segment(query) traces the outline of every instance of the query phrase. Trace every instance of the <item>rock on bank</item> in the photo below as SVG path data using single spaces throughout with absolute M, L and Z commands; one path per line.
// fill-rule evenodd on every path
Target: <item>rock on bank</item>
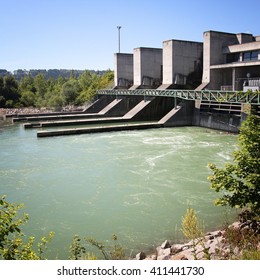
M 212 260 L 235 259 L 240 259 L 243 250 L 233 244 L 231 246 L 227 239 L 227 230 L 218 230 L 216 231 L 208 232 L 202 238 L 190 241 L 186 243 L 180 244 L 173 244 L 167 240 L 163 242 L 160 246 L 156 248 L 156 252 L 151 255 L 146 255 L 143 251 L 136 255 L 137 260 L 203 260 L 209 259 Z M 260 222 L 256 225 L 248 223 L 235 222 L 227 228 L 234 234 L 237 233 L 241 233 L 245 230 L 247 231 L 252 229 L 256 237 L 257 247 L 257 251 L 260 251 L 260 241 L 259 236 Z

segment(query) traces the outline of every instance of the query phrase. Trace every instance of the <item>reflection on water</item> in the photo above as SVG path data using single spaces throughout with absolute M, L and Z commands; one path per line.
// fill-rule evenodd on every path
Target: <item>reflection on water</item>
M 118 132 L 37 139 L 35 130 L 24 130 L 22 126 L 16 125 L 3 129 L 0 134 L 0 175 L 1 181 L 0 190 L 1 194 L 7 194 L 9 201 L 21 202 L 25 204 L 25 212 L 29 213 L 30 220 L 25 230 L 33 235 L 41 236 L 53 230 L 55 234 L 49 258 L 68 258 L 68 248 L 74 234 L 93 237 L 105 243 L 113 234 L 117 234 L 122 245 L 131 251 L 146 250 L 157 245 L 165 239 L 173 239 L 178 237 L 181 218 L 185 213 L 188 205 L 196 209 L 208 229 L 216 227 L 222 223 L 225 215 L 225 209 L 213 206 L 212 200 L 217 196 L 209 187 L 207 179 L 209 172 L 207 168 L 208 161 L 220 165 L 230 159 L 237 136 L 201 128 L 191 127 L 144 130 L 140 131 Z

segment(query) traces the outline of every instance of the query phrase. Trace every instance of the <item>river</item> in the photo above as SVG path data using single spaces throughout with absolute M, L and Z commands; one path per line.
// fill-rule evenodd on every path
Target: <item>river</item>
M 206 230 L 214 229 L 222 225 L 231 215 L 226 208 L 213 206 L 213 201 L 218 195 L 211 190 L 207 177 L 210 173 L 207 164 L 212 162 L 220 166 L 230 159 L 238 136 L 203 128 L 194 127 L 164 128 L 139 131 L 116 132 L 37 139 L 35 130 L 24 130 L 23 126 L 18 124 L 0 128 L 0 194 L 7 194 L 7 201 L 24 203 L 23 211 L 29 214 L 29 222 L 24 228 L 26 234 L 41 237 L 51 231 L 55 231 L 55 236 L 49 247 L 46 258 L 55 259 L 67 259 L 69 255 L 69 246 L 74 235 L 93 237 L 107 245 L 113 234 L 117 235 L 120 243 L 132 257 L 140 250 L 147 251 L 151 250 L 166 239 L 175 240 L 180 238 L 181 219 L 189 206 L 196 210 L 200 219 L 204 221 Z

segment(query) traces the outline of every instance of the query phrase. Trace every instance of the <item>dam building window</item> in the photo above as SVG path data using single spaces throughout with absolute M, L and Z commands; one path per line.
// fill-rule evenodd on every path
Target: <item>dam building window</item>
M 226 59 L 226 63 L 238 62 L 240 59 L 240 53 L 229 53 L 231 54 L 227 54 Z
M 258 60 L 258 51 L 252 51 L 250 52 L 244 52 L 243 55 L 243 61 L 245 61 Z

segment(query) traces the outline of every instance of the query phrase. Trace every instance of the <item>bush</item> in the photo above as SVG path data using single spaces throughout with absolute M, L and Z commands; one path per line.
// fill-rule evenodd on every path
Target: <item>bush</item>
M 228 205 L 237 208 L 249 208 L 255 216 L 259 216 L 260 212 L 260 164 L 259 160 L 260 156 L 260 126 L 259 117 L 254 115 L 249 115 L 240 128 L 240 132 L 238 140 L 238 150 L 233 153 L 234 158 L 233 163 L 227 163 L 224 168 L 217 168 L 215 164 L 209 164 L 209 168 L 213 171 L 213 175 L 209 176 L 208 178 L 211 183 L 211 188 L 218 192 L 222 192 L 223 196 L 215 201 L 217 205 Z
M 42 237 L 40 241 L 36 244 L 37 250 L 34 249 L 35 241 L 35 237 L 31 236 L 29 237 L 27 243 L 24 239 L 24 235 L 21 229 L 24 224 L 28 221 L 29 217 L 27 214 L 23 214 L 21 218 L 17 217 L 19 210 L 24 206 L 21 204 L 8 203 L 6 200 L 6 196 L 2 196 L 0 199 L 0 259 L 11 260 L 38 260 L 43 259 L 43 254 L 47 247 L 47 245 L 55 234 L 51 231 L 47 237 Z

